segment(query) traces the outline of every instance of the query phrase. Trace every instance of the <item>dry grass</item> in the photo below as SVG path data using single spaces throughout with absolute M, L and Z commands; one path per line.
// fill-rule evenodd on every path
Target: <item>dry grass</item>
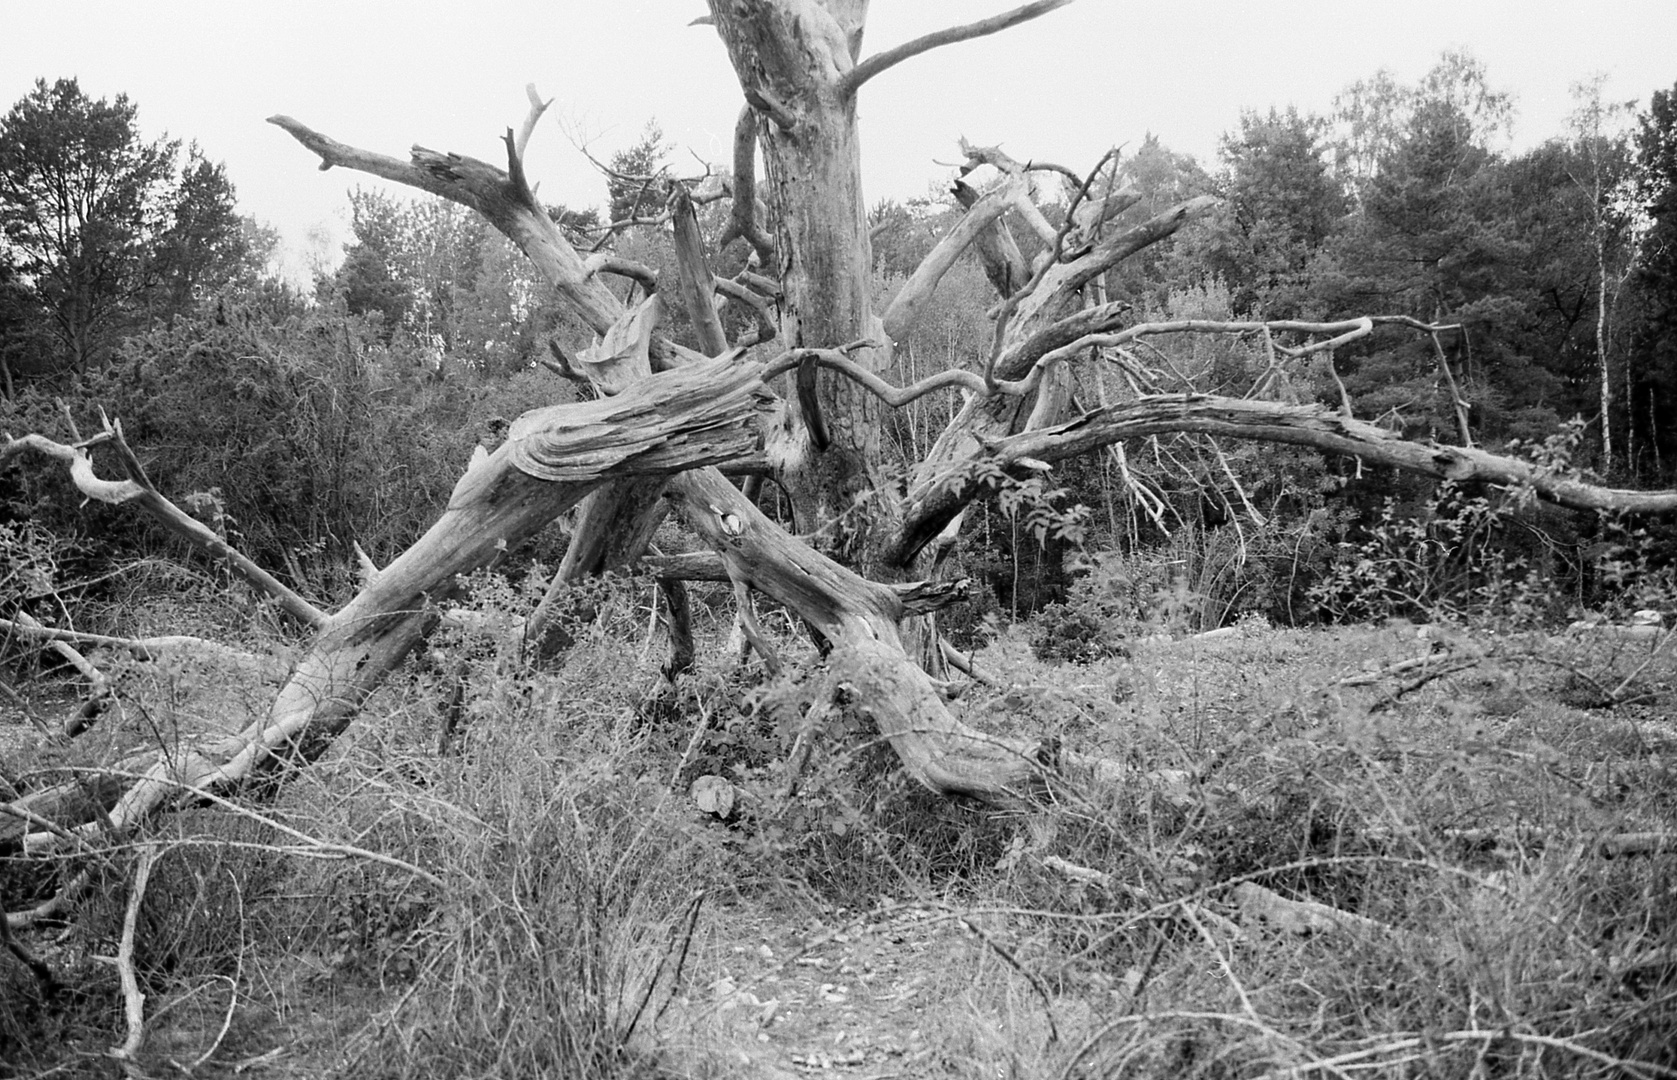
M 1349 629 L 1136 643 L 1132 658 L 1070 668 L 1031 661 L 1023 631 L 1005 633 L 977 658 L 1008 690 L 971 689 L 963 704 L 974 723 L 1041 734 L 1136 767 L 1122 783 L 1069 775 L 1051 805 L 1015 815 L 955 804 L 908 789 L 884 750 L 836 716 L 787 800 L 783 760 L 808 704 L 793 681 L 759 686 L 724 667 L 699 673 L 682 692 L 686 717 L 705 716 L 706 732 L 643 726 L 634 709 L 659 657 L 642 653 L 640 617 L 608 607 L 561 672 L 531 672 L 490 648 L 474 650 L 460 754 L 437 755 L 439 675 L 419 671 L 384 690 L 331 757 L 256 810 L 307 835 L 394 859 L 304 858 L 292 838 L 210 806 L 171 815 L 144 841 L 159 847 L 135 952 L 151 1021 L 137 1068 L 148 1075 L 375 1076 L 1114 1076 L 1677 1076 L 1677 853 L 1604 855 L 1603 837 L 1677 830 L 1677 729 L 1670 724 L 1676 645 L 1667 641 Z M 36 928 L 23 939 L 71 989 L 45 1002 L 24 966 L 0 956 L 0 1075 L 112 1075 L 104 1050 L 122 1040 L 116 975 L 107 964 L 128 898 L 130 851 L 64 864 L 93 870 L 94 887 L 72 923 Z M 1370 921 L 1296 934 L 1258 917 L 1251 895 L 1315 901 Z M 131 675 L 130 715 L 198 716 L 181 672 Z M 727 776 L 743 792 L 743 814 L 727 826 L 701 817 L 685 799 L 685 783 L 702 770 Z M 0 889 L 12 909 L 42 896 L 40 868 L 0 864 Z M 1433 650 L 1466 666 L 1424 683 L 1425 668 L 1390 669 Z M 225 710 L 249 696 L 220 686 Z

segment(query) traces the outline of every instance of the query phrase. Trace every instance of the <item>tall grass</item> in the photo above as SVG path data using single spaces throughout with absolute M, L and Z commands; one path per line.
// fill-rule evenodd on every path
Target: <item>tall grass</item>
M 1677 831 L 1676 641 L 1647 637 L 1411 626 L 1244 632 L 1215 640 L 1138 634 L 1119 655 L 1080 665 L 1034 659 L 1025 627 L 1001 631 L 976 659 L 998 686 L 967 685 L 953 705 L 981 728 L 1039 737 L 1125 767 L 1096 776 L 1069 762 L 1046 802 L 1007 810 L 959 804 L 917 790 L 843 702 L 818 711 L 819 656 L 788 636 L 779 681 L 714 649 L 679 689 L 676 721 L 648 724 L 636 706 L 658 676 L 636 585 L 602 590 L 562 666 L 543 671 L 486 642 L 438 639 L 443 655 L 381 690 L 333 753 L 255 810 L 304 834 L 380 856 L 325 859 L 253 820 L 207 806 L 165 818 L 141 841 L 160 846 L 136 950 L 153 1022 L 142 1068 L 163 1075 L 210 1052 L 199 1072 L 261 1061 L 272 1075 L 483 1076 L 778 1075 L 855 1045 L 862 1076 L 1660 1076 L 1677 1071 L 1677 853 L 1608 854 L 1604 837 Z M 42 1002 L 25 969 L 0 957 L 0 1036 L 17 1068 L 101 1072 L 103 1049 L 120 1039 L 120 1003 L 108 964 L 128 896 L 127 854 L 89 861 L 97 886 L 65 940 L 28 936 L 76 989 L 69 1000 Z M 161 716 L 187 707 L 179 673 L 133 671 L 130 708 Z M 700 773 L 723 777 L 740 795 L 726 823 L 697 813 L 685 789 Z M 461 737 L 439 752 L 442 707 L 455 670 L 465 670 Z M 1274 900 L 1327 904 L 1343 921 L 1290 927 Z M 516 613 L 523 589 L 480 589 L 480 601 Z M 11 907 L 18 863 L 0 869 Z

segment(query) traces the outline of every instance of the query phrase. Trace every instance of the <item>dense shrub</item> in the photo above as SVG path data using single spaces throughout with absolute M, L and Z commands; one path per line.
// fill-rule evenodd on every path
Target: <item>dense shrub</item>
M 397 335 L 386 345 L 376 321 L 321 308 L 257 309 L 227 306 L 129 340 L 117 364 L 88 376 L 70 408 L 84 434 L 96 429 L 99 408 L 122 423 L 126 438 L 160 491 L 199 516 L 265 567 L 288 570 L 316 593 L 336 595 L 351 582 L 351 543 L 358 542 L 381 563 L 403 550 L 436 519 L 477 444 L 498 444 L 504 421 L 533 406 L 571 399 L 571 388 L 545 373 L 528 372 L 490 383 L 464 368 L 443 379 L 423 364 L 423 352 Z M 7 510 L 66 535 L 87 531 L 135 552 L 154 552 L 165 542 L 152 522 L 126 508 L 84 507 L 62 472 L 26 459 Z M 52 404 L 26 392 L 5 407 L 6 429 L 40 431 L 70 442 L 64 418 Z M 95 450 L 103 474 L 113 475 L 118 466 Z

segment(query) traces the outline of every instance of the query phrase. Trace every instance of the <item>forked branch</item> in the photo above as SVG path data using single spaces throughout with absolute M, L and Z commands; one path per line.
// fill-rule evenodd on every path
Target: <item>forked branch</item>
M 596 280 L 523 181 L 519 137 L 508 135 L 509 171 L 467 156 L 413 147 L 410 162 L 370 152 L 333 140 L 288 116 L 276 115 L 268 119 L 321 158 L 322 171 L 340 165 L 422 190 L 476 210 L 515 242 L 595 333 L 604 333 L 615 320 L 621 307 L 606 288 Z M 524 125 L 533 130 L 533 120 Z
M 720 252 L 736 239 L 744 238 L 755 252 L 760 267 L 772 267 L 776 265 L 773 245 L 757 221 L 755 166 L 757 124 L 756 111 L 748 104 L 741 111 L 735 126 L 733 149 L 732 202 L 729 223 L 716 246 Z
M 1005 13 L 971 23 L 934 32 L 867 58 L 839 78 L 838 89 L 842 95 L 851 96 L 867 81 L 882 72 L 912 57 L 938 47 L 993 34 L 1065 6 L 1072 0 L 1037 0 Z
M 857 383 L 891 407 L 899 408 L 940 389 L 960 388 L 981 398 L 994 395 L 1021 399 L 1035 392 L 1049 368 L 1093 347 L 1117 347 L 1149 336 L 1180 333 L 1252 333 L 1265 331 L 1334 334 L 1331 338 L 1277 350 L 1296 357 L 1336 347 L 1371 333 L 1372 320 L 1363 318 L 1333 323 L 1312 323 L 1284 321 L 1270 323 L 1191 320 L 1139 324 L 1116 333 L 1083 334 L 1062 345 L 1042 353 L 1020 379 L 996 379 L 988 383 L 981 375 L 965 369 L 948 369 L 899 389 L 848 358 L 847 352 L 871 342 L 853 343 L 844 350 L 792 349 L 773 360 L 765 372 L 765 381 L 807 363 L 839 373 Z

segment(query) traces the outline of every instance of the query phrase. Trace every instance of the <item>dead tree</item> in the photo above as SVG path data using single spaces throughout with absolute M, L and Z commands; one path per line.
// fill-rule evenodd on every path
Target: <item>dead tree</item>
M 123 830 L 192 789 L 231 789 L 255 774 L 311 761 L 350 723 L 366 697 L 425 635 L 455 581 L 581 502 L 580 519 L 558 581 L 598 572 L 641 556 L 658 515 L 671 510 L 715 552 L 715 559 L 666 562 L 767 595 L 802 617 L 827 647 L 828 680 L 890 741 L 909 774 L 932 789 L 1004 802 L 1028 798 L 1069 762 L 1053 747 L 989 736 L 962 723 L 920 661 L 940 653 L 923 617 L 954 595 L 929 577 L 936 551 L 958 538 L 962 510 L 1000 476 L 1029 476 L 1064 458 L 1133 438 L 1175 432 L 1286 442 L 1435 476 L 1521 488 L 1566 507 L 1662 512 L 1677 509 L 1677 493 L 1616 491 L 1477 448 L 1410 443 L 1339 408 L 1168 391 L 1128 348 L 1160 333 L 1261 334 L 1277 370 L 1372 332 L 1377 320 L 1360 316 L 1333 323 L 1132 323 L 1126 306 L 1091 301 L 1092 288 L 1110 268 L 1206 213 L 1213 200 L 1196 198 L 1123 229 L 1112 221 L 1136 196 L 1083 182 L 1062 227 L 1051 227 L 1031 195 L 1036 167 L 990 148 L 966 146 L 965 213 L 884 313 L 872 308 L 869 235 L 860 180 L 856 101 L 868 82 L 920 53 L 1037 18 L 1069 1 L 1049 0 L 863 56 L 864 3 L 853 0 L 712 0 L 710 17 L 739 78 L 744 105 L 736 130 L 727 243 L 749 244 L 754 263 L 738 280 L 717 279 L 686 192 L 676 191 L 667 212 L 678 254 L 677 281 L 574 249 L 535 197 L 523 171 L 524 149 L 546 107 L 535 95 L 520 130 L 507 130 L 505 167 L 416 146 L 407 161 L 350 147 L 283 115 L 271 119 L 329 168 L 353 169 L 453 200 L 480 213 L 521 248 L 597 339 L 564 370 L 593 384 L 595 401 L 538 409 L 516 420 L 500 448 L 473 459 L 434 526 L 339 612 L 319 613 L 297 598 L 286 601 L 315 632 L 259 723 L 125 762 L 122 773 L 143 776 L 101 788 L 105 816 L 82 795 L 88 785 L 38 793 L 0 825 L 0 837 L 39 851 L 73 844 L 82 821 Z M 912 328 L 954 258 L 970 246 L 978 251 L 999 294 L 993 350 L 907 388 L 885 382 L 893 344 Z M 896 500 L 883 482 L 882 411 L 948 387 L 967 400 Z M 7 442 L 0 458 L 37 450 L 62 458 L 89 496 L 169 511 L 124 449 L 125 480 L 99 480 L 86 444 L 67 446 L 30 435 Z M 766 517 L 717 467 L 765 456 L 792 502 L 799 536 Z M 1134 391 L 1126 400 L 1075 414 L 1070 407 L 1069 368 L 1094 356 L 1124 366 Z M 648 301 L 629 309 L 599 279 L 601 273 L 628 273 L 656 288 Z M 684 347 L 657 334 L 663 305 L 677 303 L 689 313 L 697 341 Z M 746 304 L 757 325 L 744 341 L 726 341 L 717 303 Z M 1044 253 L 1028 264 L 1004 224 L 1009 217 L 1040 236 Z M 274 591 L 255 568 L 235 564 L 257 587 Z M 95 437 L 124 448 L 116 425 Z M 868 514 L 850 512 L 860 496 L 871 497 Z

